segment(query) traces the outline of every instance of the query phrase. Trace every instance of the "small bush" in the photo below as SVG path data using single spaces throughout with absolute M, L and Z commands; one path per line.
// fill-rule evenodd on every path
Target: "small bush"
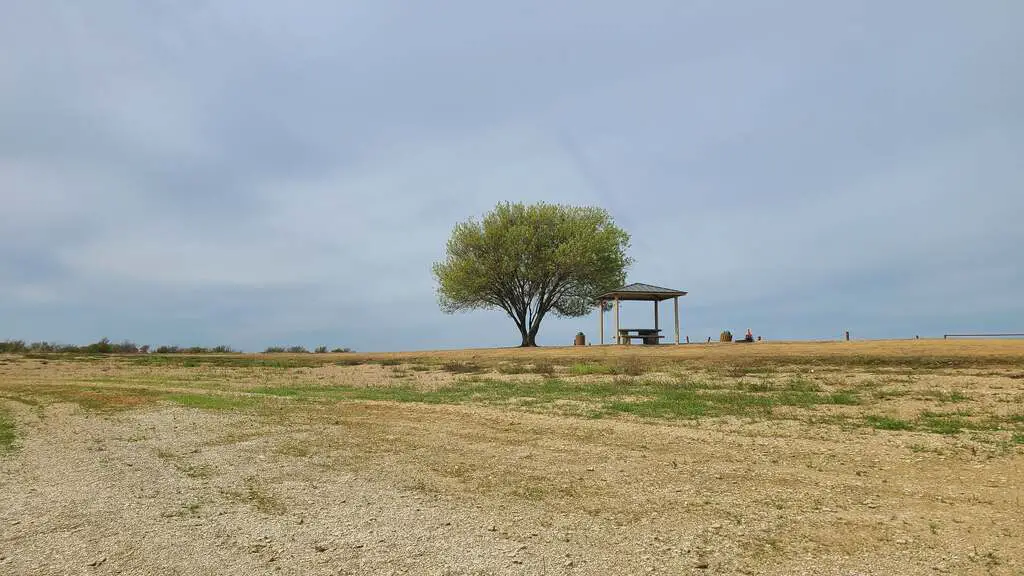
M 211 352 L 216 353 L 235 353 L 236 351 L 229 346 L 225 345 L 220 345 L 211 349 Z
M 308 349 L 302 346 L 292 346 L 288 348 L 288 352 L 291 353 L 309 353 Z
M 340 348 L 335 348 L 330 352 L 335 353 L 352 353 L 353 351 L 352 349 L 347 347 L 342 347 L 344 348 L 338 347 Z
M 318 354 L 320 354 L 327 353 L 328 349 L 326 346 L 320 346 L 316 348 L 314 352 Z
M 281 346 L 272 346 L 265 349 L 264 353 L 282 353 L 287 352 L 285 348 Z

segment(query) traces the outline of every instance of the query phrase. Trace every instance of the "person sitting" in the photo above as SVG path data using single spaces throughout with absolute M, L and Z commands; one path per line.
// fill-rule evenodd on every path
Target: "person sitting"
M 751 330 L 748 327 L 744 340 L 746 342 L 753 342 L 754 340 Z

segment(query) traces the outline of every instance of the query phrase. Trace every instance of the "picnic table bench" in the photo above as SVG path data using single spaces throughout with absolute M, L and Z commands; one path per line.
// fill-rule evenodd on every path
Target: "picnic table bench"
M 666 337 L 660 334 L 661 329 L 641 328 L 620 328 L 618 331 L 618 341 L 622 344 L 631 344 L 632 339 L 640 339 L 644 345 L 654 345 L 659 344 L 659 340 Z

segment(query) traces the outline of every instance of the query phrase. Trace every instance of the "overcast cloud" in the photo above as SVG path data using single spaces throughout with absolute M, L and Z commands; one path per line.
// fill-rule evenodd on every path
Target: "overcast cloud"
M 963 330 L 1024 330 L 1024 66 L 1024 3 L 998 0 L 890 2 L 611 0 L 405 1 L 3 0 L 0 4 L 0 337 L 82 343 L 104 336 L 154 344 L 231 344 L 251 351 L 275 344 L 349 346 L 364 351 L 516 345 L 519 332 L 499 311 L 446 316 L 438 310 L 430 265 L 441 258 L 452 224 L 482 214 L 504 199 L 604 206 L 633 237 L 631 280 L 685 290 L 682 331 L 693 339 L 749 328 L 769 338 L 835 338 L 845 329 L 863 337 L 903 337 Z M 578 329 L 597 338 L 595 313 L 587 318 L 545 321 L 539 342 L 568 345 Z M 626 304 L 623 323 L 649 325 L 650 305 Z

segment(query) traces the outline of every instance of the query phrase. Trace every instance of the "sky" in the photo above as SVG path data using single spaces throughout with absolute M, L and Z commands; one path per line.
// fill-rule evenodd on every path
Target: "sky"
M 683 334 L 695 340 L 748 329 L 769 339 L 892 338 L 988 331 L 1024 331 L 1024 39 L 1024 3 L 1011 0 L 804 1 L 556 0 L 476 1 L 308 0 L 299 4 L 266 0 L 0 0 L 0 338 L 84 343 L 107 337 L 152 344 L 218 345 L 258 351 L 270 345 L 347 346 L 362 352 L 518 345 L 519 332 L 501 310 L 445 315 L 438 308 L 431 264 L 442 259 L 451 227 L 508 200 L 602 206 L 632 235 L 630 280 L 689 291 L 681 301 Z M 569 345 L 578 330 L 597 339 L 597 312 L 583 318 L 545 320 L 538 339 L 541 345 Z M 653 325 L 650 303 L 626 303 L 622 325 Z M 671 326 L 671 306 L 662 306 L 662 327 Z

